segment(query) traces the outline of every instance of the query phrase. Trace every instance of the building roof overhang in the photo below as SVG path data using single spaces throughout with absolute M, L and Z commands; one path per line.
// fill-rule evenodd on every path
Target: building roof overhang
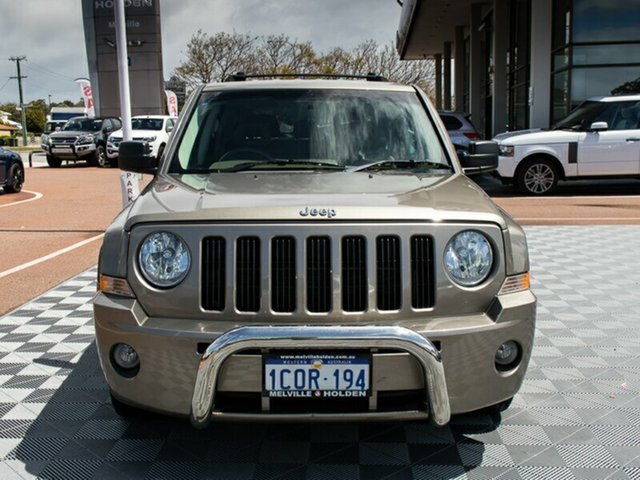
M 471 4 L 479 2 L 470 0 L 404 0 L 398 30 L 396 36 L 396 46 L 401 58 L 407 60 L 431 58 L 436 54 L 442 53 L 444 41 L 455 43 L 455 26 L 468 26 L 470 16 Z

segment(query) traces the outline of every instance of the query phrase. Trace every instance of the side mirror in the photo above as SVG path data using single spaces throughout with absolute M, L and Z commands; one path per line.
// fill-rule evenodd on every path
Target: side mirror
M 171 133 L 172 132 L 174 127 L 172 126 L 174 125 L 170 125 L 166 127 L 166 131 L 167 133 Z
M 493 141 L 473 141 L 469 143 L 468 152 L 459 151 L 458 156 L 465 174 L 471 176 L 491 172 L 497 170 L 498 166 L 499 147 L 497 143 Z
M 118 151 L 118 163 L 121 170 L 138 173 L 146 173 L 155 174 L 158 166 L 157 159 L 150 155 L 150 150 L 149 146 L 146 142 L 132 141 L 124 141 L 120 143 Z
M 596 132 L 601 131 L 605 131 L 609 129 L 608 123 L 604 121 L 600 121 L 596 122 L 593 122 L 588 130 Z

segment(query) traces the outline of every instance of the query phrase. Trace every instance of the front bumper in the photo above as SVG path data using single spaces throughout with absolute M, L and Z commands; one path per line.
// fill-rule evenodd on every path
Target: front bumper
M 51 145 L 48 151 L 51 156 L 65 160 L 72 160 L 85 159 L 86 157 L 94 155 L 96 150 L 96 144 L 82 144 L 78 145 L 72 144 L 61 146 Z
M 339 326 L 300 325 L 293 318 L 285 325 L 271 326 L 252 319 L 243 325 L 230 321 L 209 321 L 169 318 L 148 317 L 138 301 L 98 293 L 94 302 L 94 311 L 98 353 L 109 387 L 118 399 L 128 404 L 165 413 L 192 417 L 196 425 L 206 424 L 211 418 L 256 419 L 262 418 L 291 419 L 388 419 L 431 418 L 436 425 L 445 422 L 449 415 L 471 411 L 499 403 L 514 396 L 522 383 L 532 348 L 535 323 L 536 299 L 530 291 L 496 297 L 486 313 L 459 317 L 427 318 L 422 321 L 383 318 L 360 326 L 356 320 Z M 268 402 L 263 402 L 262 411 L 241 413 L 218 409 L 216 399 L 219 394 L 249 394 L 259 396 L 262 392 L 262 352 L 283 347 L 291 349 L 366 348 L 372 353 L 372 397 L 368 411 L 330 415 L 306 414 L 278 414 L 270 411 Z M 110 359 L 113 346 L 122 341 L 134 347 L 140 356 L 140 370 L 134 378 L 126 378 L 115 371 Z M 423 391 L 426 404 L 421 409 L 378 411 L 376 399 L 384 395 L 417 390 Z M 507 373 L 495 369 L 495 353 L 499 345 L 508 340 L 515 340 L 521 347 L 521 358 L 517 366 Z
M 497 172 L 501 178 L 506 178 L 510 179 L 514 177 L 516 169 L 518 164 L 518 160 L 513 156 L 508 156 L 510 157 L 500 155 L 498 161 L 498 167 Z

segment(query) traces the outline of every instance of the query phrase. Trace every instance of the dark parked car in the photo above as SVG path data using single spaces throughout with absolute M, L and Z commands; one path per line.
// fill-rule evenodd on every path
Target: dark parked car
M 438 111 L 439 115 L 445 126 L 453 144 L 455 145 L 457 150 L 467 150 L 470 142 L 480 140 L 481 138 L 477 130 L 470 120 L 470 115 L 451 111 Z
M 85 117 L 76 117 L 69 120 L 60 131 L 51 133 L 42 147 L 47 154 L 47 162 L 50 167 L 60 167 L 62 160 L 73 161 L 79 161 L 86 160 L 90 165 L 109 166 L 109 161 L 106 152 L 107 137 L 113 132 L 120 129 L 122 125 L 121 121 L 116 117 L 89 118 Z
M 24 181 L 24 166 L 21 158 L 19 154 L 10 150 L 4 148 L 4 141 L 0 139 L 0 187 L 3 187 L 6 193 L 17 193 L 21 191 Z

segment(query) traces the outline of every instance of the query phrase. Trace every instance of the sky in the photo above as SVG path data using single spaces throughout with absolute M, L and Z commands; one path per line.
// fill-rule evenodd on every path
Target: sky
M 160 0 L 165 80 L 181 62 L 189 39 L 199 28 L 210 35 L 220 31 L 266 35 L 283 33 L 298 41 L 311 41 L 316 51 L 323 52 L 337 46 L 349 49 L 370 38 L 382 44 L 393 42 L 400 18 L 400 7 L 395 0 Z M 18 80 L 8 78 L 16 75 L 16 65 L 8 57 L 25 55 L 28 61 L 22 62 L 23 88 L 25 104 L 38 98 L 57 102 L 68 99 L 77 102 L 80 98 L 80 88 L 74 82 L 75 78 L 88 76 L 88 71 L 80 0 L 0 0 L 0 30 L 3 34 L 0 43 L 0 103 L 18 102 Z

